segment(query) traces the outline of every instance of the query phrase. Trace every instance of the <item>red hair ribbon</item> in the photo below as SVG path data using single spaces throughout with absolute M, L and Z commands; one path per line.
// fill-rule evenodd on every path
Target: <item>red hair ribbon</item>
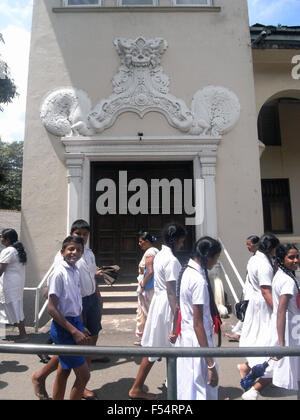
M 221 329 L 222 322 L 218 315 L 214 315 L 216 316 L 213 316 L 213 320 L 214 330 L 216 334 L 220 334 L 218 333 L 222 330 Z
M 181 310 L 179 306 L 177 306 L 177 316 L 176 333 L 177 338 L 181 333 L 181 318 L 182 320 L 181 314 Z

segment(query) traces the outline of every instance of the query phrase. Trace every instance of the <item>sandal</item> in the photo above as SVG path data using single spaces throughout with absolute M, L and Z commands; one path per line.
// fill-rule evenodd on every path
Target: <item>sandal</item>
M 39 358 L 41 363 L 46 364 L 51 360 L 51 359 L 52 358 L 47 355 L 41 354 L 37 354 L 37 355 Z

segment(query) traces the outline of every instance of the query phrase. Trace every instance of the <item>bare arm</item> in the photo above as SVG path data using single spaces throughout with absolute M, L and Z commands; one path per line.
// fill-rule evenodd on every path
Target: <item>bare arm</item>
M 146 273 L 145 275 L 141 286 L 144 288 L 146 287 L 147 283 L 151 280 L 153 273 L 154 273 L 153 268 L 154 255 L 148 255 L 150 256 L 146 256 Z
M 193 322 L 194 330 L 196 334 L 200 347 L 209 347 L 206 334 L 203 323 L 203 305 L 193 305 Z M 207 363 L 209 366 L 213 365 L 214 361 L 210 358 L 206 358 Z
M 197 337 L 200 347 L 209 347 L 207 338 L 203 322 L 203 305 L 193 305 L 193 324 L 195 333 Z M 215 367 L 208 370 L 209 374 L 209 380 L 208 384 L 213 387 L 216 387 L 218 383 L 218 376 L 217 371 Z M 208 367 L 212 367 L 214 364 L 214 359 L 207 357 L 206 360 Z
M 176 306 L 175 312 L 173 320 L 173 327 L 171 333 L 170 333 L 168 338 L 171 343 L 174 345 L 177 339 L 177 334 L 176 334 L 178 318 L 179 314 L 179 308 L 180 307 Z
M 272 287 L 270 286 L 262 286 L 260 287 L 262 295 L 265 300 L 271 309 L 273 310 L 273 304 L 272 291 Z
M 290 300 L 292 296 L 290 295 L 284 295 L 280 296 L 279 304 L 277 314 L 277 332 L 280 346 L 285 346 L 285 339 L 286 319 L 286 313 L 288 306 Z
M 173 316 L 175 314 L 176 310 L 176 281 L 168 281 L 166 284 L 167 288 L 167 292 L 169 304 L 171 308 Z
M 73 337 L 75 342 L 79 345 L 83 345 L 88 344 L 88 340 L 85 334 L 80 331 L 71 324 L 61 313 L 58 309 L 59 298 L 56 295 L 52 294 L 49 296 L 48 305 L 48 312 L 53 319 L 58 324 L 64 329 L 70 333 Z

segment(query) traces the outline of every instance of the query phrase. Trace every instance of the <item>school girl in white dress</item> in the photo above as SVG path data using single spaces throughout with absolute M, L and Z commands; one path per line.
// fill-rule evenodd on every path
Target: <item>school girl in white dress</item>
M 271 257 L 275 256 L 276 248 L 279 244 L 279 240 L 272 234 L 264 234 L 260 239 L 258 250 L 254 256 L 250 259 L 247 267 L 248 275 L 248 296 L 249 302 L 245 317 L 244 323 L 240 340 L 240 347 L 266 347 L 270 346 L 272 341 L 271 336 L 268 332 L 271 327 L 271 318 L 273 309 L 272 288 L 272 283 L 274 275 L 274 269 Z M 268 369 L 265 374 L 264 378 L 260 379 L 250 390 L 243 394 L 242 399 L 256 400 L 260 391 L 272 381 L 272 370 Z M 248 357 L 245 364 L 237 365 L 240 371 L 241 377 L 245 377 L 250 371 L 252 367 L 258 364 L 264 363 L 269 358 L 263 357 Z
M 232 334 L 225 334 L 225 335 L 230 341 L 234 341 L 239 342 L 242 331 L 243 326 L 243 322 L 242 321 L 238 321 L 236 325 L 232 328 Z M 252 255 L 250 258 L 255 254 L 258 248 L 259 239 L 261 239 L 259 237 L 255 235 L 250 235 L 246 240 L 246 245 L 249 251 Z M 246 279 L 243 291 L 243 298 L 244 300 L 248 300 L 248 290 L 250 287 L 250 294 L 251 292 L 251 285 L 249 288 L 248 279 L 248 273 L 247 271 Z
M 1 234 L 1 242 L 5 247 L 0 254 L 0 322 L 4 324 L 9 324 L 16 325 L 19 330 L 19 336 L 15 341 L 26 341 L 28 338 L 26 333 L 23 306 L 23 297 L 25 281 L 25 266 L 27 259 L 26 253 L 22 243 L 18 241 L 18 237 L 17 232 L 13 229 L 4 229 Z
M 214 304 L 213 297 L 210 293 L 211 287 L 209 281 L 207 270 L 212 269 L 217 262 L 221 252 L 221 246 L 219 242 L 209 237 L 203 237 L 195 244 L 193 258 L 189 260 L 188 265 L 183 268 L 182 277 L 179 277 L 178 284 L 178 292 L 180 296 L 179 303 L 181 314 L 180 334 L 178 336 L 176 343 L 176 347 L 214 347 L 213 332 L 212 305 Z M 198 358 L 177 358 L 177 400 L 218 400 L 218 376 L 216 363 L 214 359 L 207 357 Z
M 154 260 L 154 295 L 149 310 L 141 344 L 144 347 L 170 347 L 171 343 L 169 342 L 168 337 L 172 329 L 174 316 L 176 307 L 176 282 L 180 273 L 181 265 L 173 252 L 183 247 L 186 231 L 180 225 L 174 224 L 169 224 L 163 233 L 164 244 L 161 251 L 157 254 Z M 139 371 L 133 386 L 129 392 L 130 399 L 156 399 L 156 395 L 151 393 L 146 393 L 143 389 L 144 383 L 155 361 L 159 359 L 154 357 L 146 357 L 142 359 Z
M 274 339 L 273 346 L 294 347 L 299 346 L 299 338 L 298 333 L 297 325 L 300 319 L 300 303 L 298 295 L 300 291 L 295 273 L 299 265 L 299 252 L 294 244 L 281 244 L 276 251 L 278 270 L 274 278 L 272 291 L 274 308 L 272 318 L 272 336 Z M 291 390 L 299 390 L 300 376 L 300 357 L 285 357 L 273 363 L 273 384 L 279 387 Z

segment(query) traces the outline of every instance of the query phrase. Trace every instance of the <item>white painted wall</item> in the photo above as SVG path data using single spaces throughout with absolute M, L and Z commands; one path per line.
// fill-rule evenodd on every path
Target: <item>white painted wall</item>
M 24 162 L 22 229 L 22 236 L 29 254 L 29 262 L 27 272 L 28 281 L 33 285 L 38 283 L 46 271 L 62 240 L 66 234 L 67 218 L 67 172 L 65 164 L 64 147 L 60 139 L 48 133 L 40 122 L 39 113 L 42 101 L 51 90 L 68 86 L 79 88 L 87 92 L 94 105 L 102 98 L 107 98 L 112 92 L 111 82 L 119 67 L 119 58 L 113 45 L 114 39 L 118 37 L 136 38 L 139 34 L 147 38 L 162 37 L 167 40 L 169 46 L 162 59 L 162 65 L 166 74 L 170 76 L 170 92 L 181 99 L 190 107 L 193 95 L 197 90 L 208 85 L 223 86 L 231 90 L 238 96 L 241 106 L 241 117 L 236 127 L 222 138 L 218 150 L 216 184 L 218 231 L 242 274 L 249 256 L 244 244 L 246 236 L 262 233 L 262 215 L 259 156 L 256 126 L 256 109 L 247 6 L 245 0 L 215 0 L 215 6 L 221 6 L 221 11 L 212 12 L 183 9 L 179 12 L 171 8 L 149 12 L 124 11 L 84 13 L 53 13 L 53 7 L 60 7 L 60 0 L 35 0 L 34 6 L 31 48 Z M 177 136 L 179 131 L 170 126 L 162 115 L 150 112 L 142 119 L 131 112 L 120 116 L 113 127 L 105 131 L 104 136 L 134 136 L 141 130 L 145 136 Z M 164 0 L 162 5 L 167 7 L 168 1 Z

